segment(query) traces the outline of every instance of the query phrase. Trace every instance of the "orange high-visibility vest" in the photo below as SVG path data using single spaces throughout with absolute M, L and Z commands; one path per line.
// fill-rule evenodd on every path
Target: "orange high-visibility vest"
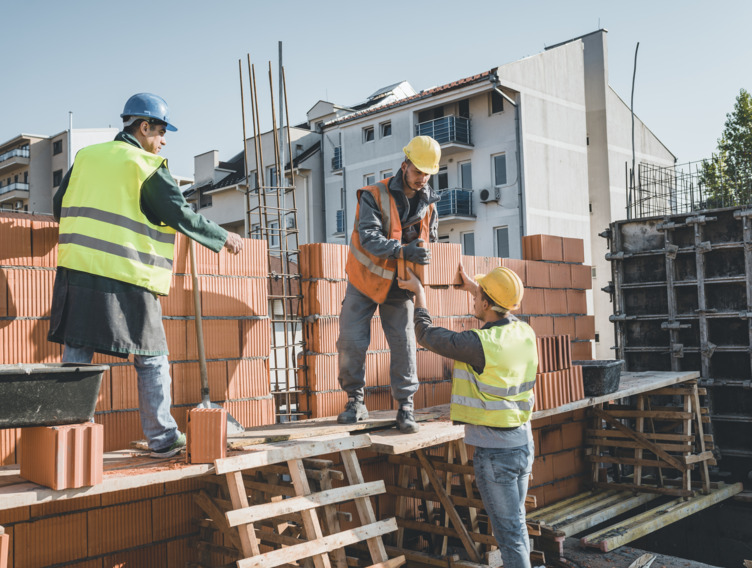
M 360 242 L 358 226 L 359 226 L 360 197 L 364 191 L 368 191 L 372 194 L 381 213 L 383 232 L 388 239 L 402 241 L 402 227 L 395 200 L 391 195 L 388 186 L 392 178 L 387 178 L 373 186 L 364 187 L 357 192 L 358 203 L 346 267 L 346 273 L 351 284 L 375 302 L 380 304 L 386 300 L 389 290 L 396 275 L 398 263 L 397 259 L 381 258 L 371 254 L 363 248 Z M 430 222 L 434 205 L 431 204 L 419 225 L 419 238 L 428 243 L 430 236 Z

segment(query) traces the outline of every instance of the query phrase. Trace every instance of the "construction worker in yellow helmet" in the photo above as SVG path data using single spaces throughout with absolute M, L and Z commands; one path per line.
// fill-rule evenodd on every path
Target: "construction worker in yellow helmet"
M 371 320 L 377 308 L 390 351 L 390 381 L 393 397 L 398 402 L 397 425 L 402 433 L 412 433 L 418 430 L 413 411 L 413 397 L 419 386 L 417 375 L 416 344 L 413 323 L 413 303 L 411 295 L 396 284 L 398 258 L 421 264 L 430 263 L 430 252 L 420 244 L 437 241 L 438 217 L 435 204 L 440 199 L 428 184 L 430 176 L 438 172 L 441 153 L 439 144 L 429 136 L 416 136 L 404 148 L 404 159 L 397 174 L 357 191 L 358 201 L 346 268 L 348 283 L 339 319 L 340 331 L 337 343 L 340 386 L 349 396 L 344 410 L 338 417 L 338 422 L 348 424 L 367 419 L 368 413 L 364 400 L 365 390 L 365 359 L 370 340 Z
M 530 567 L 529 540 L 525 520 L 525 499 L 534 456 L 534 448 L 530 422 L 534 402 L 533 393 L 538 362 L 535 334 L 530 326 L 516 318 L 510 312 L 519 308 L 525 290 L 518 275 L 509 268 L 499 267 L 472 280 L 460 266 L 461 288 L 474 296 L 474 315 L 484 323 L 481 329 L 456 332 L 432 325 L 421 282 L 411 271 L 409 280 L 398 280 L 400 287 L 415 294 L 414 322 L 418 343 L 429 350 L 455 360 L 450 412 L 453 421 L 465 424 L 465 443 L 475 446 L 473 459 L 476 483 L 492 525 L 505 568 Z

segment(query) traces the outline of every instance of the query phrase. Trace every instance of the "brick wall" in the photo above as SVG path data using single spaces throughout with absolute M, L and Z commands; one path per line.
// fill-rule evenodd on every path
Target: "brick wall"
M 202 306 L 205 348 L 212 401 L 222 404 L 246 427 L 275 422 L 273 398 L 270 392 L 269 365 L 270 327 L 267 296 L 267 253 L 264 241 L 247 239 L 240 255 L 231 255 L 224 250 L 217 254 L 197 244 L 196 251 Z M 47 341 L 51 300 L 57 257 L 57 223 L 49 216 L 2 214 L 0 218 L 0 364 L 61 362 L 62 346 Z M 172 412 L 181 429 L 185 429 L 186 411 L 201 401 L 198 356 L 194 319 L 193 292 L 186 238 L 177 234 L 174 269 L 170 295 L 161 298 L 164 323 L 170 355 L 173 405 Z M 112 366 L 104 375 L 94 421 L 104 425 L 105 451 L 127 448 L 131 441 L 143 438 L 138 413 L 136 375 L 132 361 L 96 354 L 93 362 Z M 17 463 L 17 429 L 0 430 L 0 465 Z

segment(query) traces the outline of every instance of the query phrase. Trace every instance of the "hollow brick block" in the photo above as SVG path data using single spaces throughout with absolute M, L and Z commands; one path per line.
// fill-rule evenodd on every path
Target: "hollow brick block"
M 523 251 L 523 255 L 526 260 L 563 261 L 562 244 L 562 238 L 557 236 L 538 234 L 526 236 L 522 237 Z
M 186 462 L 194 464 L 213 463 L 217 459 L 226 458 L 227 436 L 227 411 L 222 408 L 197 408 L 187 411 L 187 441 Z
M 570 238 L 564 237 L 562 240 L 562 253 L 564 262 L 580 263 L 584 263 L 584 240 L 577 238 Z
M 103 426 L 99 424 L 86 423 L 66 426 L 25 428 L 21 432 L 21 447 L 20 474 L 22 478 L 58 490 L 95 485 L 102 482 L 103 474 L 103 447 L 104 439 Z

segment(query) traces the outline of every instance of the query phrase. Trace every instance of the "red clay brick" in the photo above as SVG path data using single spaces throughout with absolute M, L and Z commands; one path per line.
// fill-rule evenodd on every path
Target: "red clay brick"
M 562 425 L 562 433 L 563 449 L 570 449 L 580 447 L 584 445 L 585 427 L 585 423 L 580 421 L 581 422 L 567 422 Z
M 594 320 L 594 316 L 589 316 L 577 316 L 575 319 L 575 330 L 573 337 L 577 339 L 591 340 L 595 338 Z
M 31 242 L 31 230 L 32 220 L 27 218 L 20 214 L 9 214 L 0 216 L 0 232 L 3 236 L 0 240 L 0 265 L 26 266 L 33 266 Z
M 86 538 L 87 524 L 87 513 L 75 513 L 67 515 L 56 516 L 34 522 L 22 523 L 14 526 L 14 546 L 15 566 L 19 567 L 38 568 L 87 557 L 87 542 Z
M 526 285 L 531 287 L 542 288 L 550 288 L 551 286 L 549 264 L 544 262 L 534 261 L 527 261 L 526 266 Z
M 237 399 L 267 396 L 270 394 L 270 386 L 269 363 L 269 359 L 244 359 L 242 360 L 233 360 L 227 361 L 228 394 L 230 399 Z
M 526 271 L 527 273 L 527 261 L 518 259 L 504 258 L 500 258 L 500 265 L 509 268 L 515 272 L 520 278 L 524 286 L 528 286 Z
M 106 452 L 124 449 L 129 449 L 131 441 L 141 440 L 144 436 L 142 430 L 138 411 L 134 411 L 117 412 L 102 414 L 95 414 L 94 418 L 97 423 L 104 425 L 104 451 Z
M 96 556 L 151 543 L 153 538 L 152 525 L 152 501 L 147 500 L 89 511 L 87 515 L 88 533 L 85 528 L 83 533 L 88 534 L 88 556 Z
M 112 409 L 118 410 L 138 408 L 137 374 L 135 368 L 132 364 L 113 366 L 111 369 L 112 379 Z
M 571 288 L 571 270 L 570 265 L 558 263 L 549 263 L 549 268 L 550 284 L 552 288 Z
M 529 324 L 533 329 L 537 335 L 552 335 L 554 332 L 554 328 L 553 317 L 547 316 L 531 316 L 530 319 Z
M 192 280 L 190 275 L 173 274 L 168 296 L 160 296 L 159 298 L 164 316 L 192 316 L 194 313 L 194 304 Z
M 572 347 L 572 352 L 571 356 L 573 360 L 592 360 L 592 345 L 590 341 L 573 341 L 571 345 Z
M 526 260 L 562 261 L 562 238 L 555 236 L 538 234 L 534 235 L 523 236 L 522 240 L 523 248 L 523 255 Z
M 542 456 L 536 458 L 533 463 L 533 487 L 536 487 L 550 483 L 554 480 L 553 460 L 552 456 Z
M 529 288 L 524 291 L 520 309 L 519 308 L 520 313 L 529 314 L 541 314 L 546 313 L 545 306 L 544 294 L 547 290 L 533 288 Z
M 561 451 L 563 445 L 561 428 L 560 426 L 544 427 L 540 430 L 541 448 L 541 455 L 547 455 Z
M 273 398 L 271 397 L 252 400 L 233 401 L 229 401 L 223 404 L 224 408 L 245 428 L 270 424 L 275 424 L 275 406 Z
M 57 490 L 95 485 L 102 482 L 103 474 L 103 428 L 100 424 L 85 423 L 68 426 L 42 427 L 26 428 L 22 430 L 21 443 L 20 475 L 25 479 Z
M 189 363 L 176 363 L 172 365 L 173 389 L 173 405 L 198 404 L 202 400 L 200 368 L 198 361 Z M 213 401 L 226 400 L 228 391 L 227 382 L 227 367 L 225 361 L 207 361 L 207 372 L 211 397 Z
M 543 290 L 544 302 L 544 313 L 549 315 L 558 314 L 567 314 L 566 290 L 548 289 Z
M 226 457 L 227 441 L 227 411 L 223 409 L 207 408 L 190 409 L 187 414 L 187 441 L 186 462 L 195 464 L 212 463 L 216 460 Z
M 592 274 L 590 266 L 582 265 L 571 265 L 572 288 L 577 289 L 592 289 Z
M 583 239 L 562 237 L 563 260 L 566 262 L 579 263 L 584 263 L 584 243 Z
M 260 239 L 255 239 L 243 238 L 243 247 L 240 253 L 236 254 L 231 253 L 223 248 L 218 254 L 218 263 L 219 269 L 218 274 L 222 275 L 259 277 L 266 278 L 268 274 L 268 262 L 267 241 Z
M 271 336 L 271 323 L 269 319 L 255 319 L 251 320 L 241 320 L 241 357 L 266 357 L 270 356 L 270 347 L 272 343 Z
M 568 335 L 574 337 L 575 333 L 575 318 L 572 316 L 561 316 L 553 318 L 553 322 L 554 334 L 559 335 Z
M 587 312 L 586 292 L 581 290 L 566 290 L 567 306 L 567 314 L 586 314 Z
M 241 320 L 203 320 L 203 333 L 206 357 L 208 359 L 238 358 L 241 354 L 240 345 L 240 332 Z M 198 359 L 195 325 L 194 321 L 187 321 L 187 358 L 192 359 Z

